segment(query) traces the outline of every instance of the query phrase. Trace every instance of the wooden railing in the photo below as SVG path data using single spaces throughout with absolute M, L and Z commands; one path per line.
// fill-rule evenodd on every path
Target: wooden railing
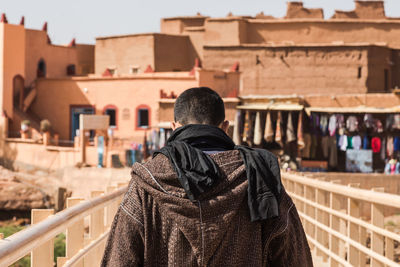
M 372 188 L 371 190 L 359 189 L 359 184 L 342 185 L 337 181 L 326 182 L 289 173 L 282 173 L 282 179 L 286 190 L 295 202 L 305 230 L 310 246 L 322 260 L 330 266 L 400 266 L 394 257 L 395 242 L 400 242 L 400 235 L 394 231 L 395 224 L 391 225 L 385 224 L 385 217 L 398 214 L 400 207 L 400 196 L 392 194 L 384 193 L 382 188 Z
M 79 198 L 71 198 L 67 199 L 67 209 L 53 215 L 54 209 L 36 209 L 32 210 L 31 226 L 11 236 L 0 241 L 0 266 L 8 266 L 14 263 L 29 253 L 31 254 L 31 267 L 50 267 L 54 266 L 54 239 L 56 235 L 65 232 L 66 238 L 66 257 L 57 257 L 57 266 L 99 266 L 108 234 L 110 226 L 124 194 L 127 189 L 126 183 L 108 187 L 105 195 L 103 191 L 95 191 L 91 193 L 92 199 L 86 200 Z

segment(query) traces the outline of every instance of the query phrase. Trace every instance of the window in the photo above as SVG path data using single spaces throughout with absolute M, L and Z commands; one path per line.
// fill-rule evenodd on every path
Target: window
M 76 68 L 74 64 L 71 64 L 67 66 L 67 74 L 68 76 L 72 76 L 76 74 Z
M 149 127 L 149 110 L 146 108 L 142 108 L 138 109 L 138 127 L 142 128 L 146 128 Z
M 151 125 L 151 110 L 149 106 L 144 104 L 137 106 L 135 110 L 136 118 L 135 117 L 136 121 L 135 128 L 137 130 L 143 130 L 148 129 Z
M 362 76 L 362 67 L 358 67 L 358 73 L 357 77 L 359 80 Z
M 44 60 L 42 59 L 38 62 L 37 71 L 37 78 L 41 78 L 46 77 L 46 64 Z
M 135 74 L 139 73 L 139 67 L 137 66 L 131 66 L 130 69 L 130 74 Z
M 106 115 L 110 116 L 110 127 L 117 128 L 117 107 L 113 105 L 109 105 L 104 108 L 103 114 Z

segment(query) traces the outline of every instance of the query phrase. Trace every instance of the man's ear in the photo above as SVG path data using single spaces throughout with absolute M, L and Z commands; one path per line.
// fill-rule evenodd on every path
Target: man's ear
M 229 122 L 230 121 L 226 120 L 221 124 L 220 128 L 226 133 L 228 133 L 229 126 Z
M 178 128 L 182 126 L 179 122 L 171 122 L 171 127 L 173 131 Z

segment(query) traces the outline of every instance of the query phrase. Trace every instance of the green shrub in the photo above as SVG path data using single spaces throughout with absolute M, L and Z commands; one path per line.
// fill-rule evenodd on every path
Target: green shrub
M 65 240 L 65 235 L 66 234 L 62 233 L 55 237 L 54 244 L 54 262 L 57 262 L 57 257 L 65 257 L 65 251 L 66 247 Z M 5 238 L 25 228 L 24 226 L 10 225 L 6 226 L 0 226 L 0 233 L 3 233 Z M 30 267 L 30 255 L 27 255 L 15 263 L 10 266 L 12 267 Z

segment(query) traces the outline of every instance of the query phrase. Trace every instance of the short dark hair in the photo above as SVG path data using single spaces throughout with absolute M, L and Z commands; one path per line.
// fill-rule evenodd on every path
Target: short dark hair
M 225 112 L 224 103 L 221 97 L 213 90 L 207 87 L 197 87 L 188 89 L 181 94 L 177 99 L 174 106 L 174 120 L 184 125 L 191 123 L 196 124 L 205 124 L 217 126 L 221 124 L 225 119 Z

